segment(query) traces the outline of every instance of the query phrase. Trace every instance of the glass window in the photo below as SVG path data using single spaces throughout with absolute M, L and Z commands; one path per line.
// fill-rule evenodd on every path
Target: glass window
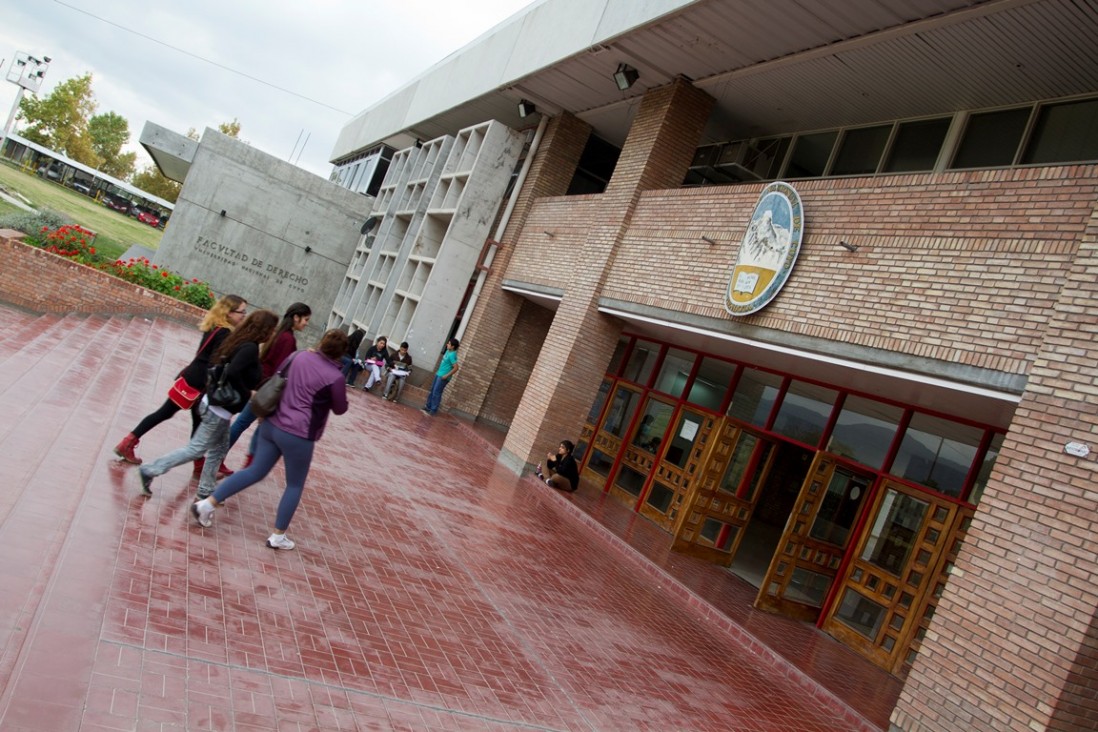
M 882 467 L 903 415 L 903 409 L 863 397 L 850 395 L 845 400 L 826 449 L 831 453 L 847 457 L 865 465 L 878 469 Z
M 827 489 L 821 500 L 820 506 L 810 531 L 810 537 L 840 547 L 845 547 L 852 526 L 857 517 L 859 509 L 868 489 L 868 479 L 837 468 L 833 473 Z
M 586 467 L 607 478 L 613 465 L 613 458 L 600 450 L 594 449 Z
M 581 439 L 575 446 L 573 452 L 573 457 L 578 464 L 581 464 L 589 446 L 587 442 Z
M 783 380 L 782 376 L 752 368 L 744 368 L 728 411 L 728 416 L 761 427 L 765 426 L 780 389 Z
M 674 434 L 668 436 L 671 441 L 663 460 L 681 468 L 686 465 L 700 429 L 702 418 L 695 414 L 683 411 Z
M 900 576 L 911 552 L 912 548 L 929 506 L 928 502 L 907 495 L 890 488 L 886 492 L 874 521 L 870 536 L 860 558 L 896 576 Z
M 604 406 L 612 384 L 610 380 L 604 379 L 601 383 L 595 399 L 588 413 L 586 420 L 587 424 L 595 425 L 601 413 Z
M 773 427 L 774 431 L 813 447 L 818 444 L 829 419 L 839 393 L 835 390 L 794 380 L 790 386 L 783 400 Z
M 708 516 L 704 521 L 699 533 L 700 538 L 705 540 L 715 548 L 724 551 L 728 551 L 732 545 L 739 531 L 739 527 L 721 522 Z
M 818 177 L 823 175 L 838 133 L 833 131 L 798 136 L 796 140 L 790 162 L 785 173 L 785 177 L 792 178 Z
M 629 336 L 622 336 L 619 339 L 607 370 L 607 374 L 617 375 L 623 362 L 625 353 L 631 340 Z
M 616 390 L 606 416 L 603 423 L 602 430 L 618 437 L 622 437 L 624 428 L 631 422 L 639 401 L 639 394 L 631 390 L 619 386 Z
M 731 363 L 717 359 L 706 357 L 702 361 L 697 374 L 687 397 L 688 402 L 715 411 L 719 409 L 737 368 L 736 364 Z
M 672 348 L 666 352 L 654 388 L 659 391 L 676 398 L 681 397 L 693 367 L 696 357 L 694 353 Z
M 653 454 L 658 452 L 674 410 L 674 406 L 655 400 L 649 400 L 640 421 L 633 439 L 632 444 Z
M 657 361 L 660 349 L 660 345 L 650 342 L 637 340 L 630 354 L 628 361 L 625 365 L 623 376 L 626 380 L 643 385 L 646 385 Z
M 1094 134 L 1098 126 L 1098 98 L 1044 106 L 1041 107 L 1028 147 L 1022 159 L 1022 163 L 1046 164 L 1066 162 L 1098 160 L 1098 134 Z
M 886 608 L 851 589 L 846 589 L 836 613 L 836 618 L 871 641 L 875 642 L 886 613 Z
M 832 576 L 808 570 L 801 567 L 796 567 L 791 574 L 789 583 L 784 592 L 784 599 L 815 607 L 822 607 L 823 603 L 832 581 Z
M 844 134 L 837 156 L 830 173 L 832 175 L 861 175 L 875 173 L 879 164 L 893 126 L 889 124 L 871 127 L 847 130 Z
M 978 504 L 983 494 L 995 463 L 1000 453 L 1004 437 L 1003 433 L 997 433 L 992 438 L 988 449 L 983 460 L 968 499 L 971 504 Z
M 646 480 L 646 476 L 628 466 L 623 464 L 615 480 L 615 485 L 630 494 L 635 496 L 639 496 Z
M 939 155 L 951 122 L 950 117 L 930 120 L 922 120 L 900 123 L 883 170 L 888 172 L 928 171 L 933 169 Z
M 904 436 L 890 473 L 950 496 L 959 497 L 983 436 L 983 430 L 936 417 L 915 413 Z
M 672 500 L 675 494 L 674 491 L 667 487 L 657 481 L 653 485 L 645 502 L 651 507 L 661 513 L 666 514 L 671 505 Z
M 757 141 L 754 145 L 755 153 L 749 156 L 745 161 L 745 166 L 765 180 L 776 179 L 783 163 L 792 140 L 791 136 L 767 139 Z
M 1030 115 L 1031 107 L 974 114 L 969 118 L 951 167 L 956 168 L 974 168 L 1003 166 L 1012 164 Z
M 734 448 L 720 485 L 719 490 L 735 495 L 742 481 L 749 464 L 752 455 L 759 440 L 755 435 L 745 432 L 740 435 Z

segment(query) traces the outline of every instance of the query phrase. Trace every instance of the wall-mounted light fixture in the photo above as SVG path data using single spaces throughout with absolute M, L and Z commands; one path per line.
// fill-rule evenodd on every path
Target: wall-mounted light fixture
M 305 253 L 310 253 L 312 250 L 311 246 L 307 245 L 306 245 L 304 249 Z
M 624 91 L 628 89 L 635 84 L 639 77 L 639 72 L 633 67 L 624 63 L 620 63 L 613 75 L 613 79 L 619 90 Z
M 414 145 L 417 149 L 422 148 L 423 143 L 421 139 L 417 138 L 416 139 Z
M 555 236 L 552 232 L 548 231 L 543 231 L 543 234 L 547 237 L 551 238 L 555 238 Z
M 378 221 L 378 217 L 374 216 L 369 216 L 364 222 L 360 230 L 360 233 L 365 236 L 371 232 L 376 225 Z
M 535 113 L 536 111 L 536 107 L 533 102 L 523 99 L 518 102 L 518 113 L 521 118 L 525 118 Z
M 840 240 L 839 244 L 845 249 L 850 252 L 856 252 L 860 246 L 853 244 L 848 243 L 844 240 Z
M 705 236 L 701 236 L 701 241 L 702 241 L 710 245 L 715 245 L 716 243 L 715 241 Z
M 220 212 L 220 217 L 225 217 L 226 215 L 226 210 L 222 209 Z

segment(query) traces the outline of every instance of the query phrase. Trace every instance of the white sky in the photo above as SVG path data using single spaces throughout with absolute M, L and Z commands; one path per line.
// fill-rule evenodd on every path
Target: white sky
M 137 141 L 147 120 L 183 134 L 192 127 L 199 131 L 236 118 L 241 124 L 240 138 L 262 150 L 325 177 L 332 171 L 328 159 L 340 129 L 350 118 L 399 88 L 419 74 L 532 2 L 526 0 L 311 0 L 302 3 L 279 0 L 0 0 L 0 129 L 7 118 L 18 89 L 5 78 L 16 51 L 52 59 L 39 95 L 48 95 L 57 83 L 91 71 L 98 113 L 113 111 L 128 119 L 132 139 L 126 149 L 138 150 L 137 169 L 152 163 Z M 199 60 L 196 55 L 230 70 Z

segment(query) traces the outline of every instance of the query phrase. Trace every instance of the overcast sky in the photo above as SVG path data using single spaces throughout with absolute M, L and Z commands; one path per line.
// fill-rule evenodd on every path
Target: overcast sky
M 114 111 L 129 120 L 131 149 L 138 150 L 138 170 L 152 161 L 136 142 L 147 120 L 181 133 L 238 119 L 241 125 L 240 138 L 269 153 L 326 177 L 332 169 L 328 159 L 340 129 L 351 117 L 398 89 L 414 77 L 532 2 L 527 0 L 317 0 L 293 3 L 279 0 L 93 0 L 0 0 L 0 129 L 7 118 L 18 89 L 5 79 L 12 56 L 18 51 L 52 58 L 40 95 L 48 94 L 57 83 L 90 71 L 99 113 Z

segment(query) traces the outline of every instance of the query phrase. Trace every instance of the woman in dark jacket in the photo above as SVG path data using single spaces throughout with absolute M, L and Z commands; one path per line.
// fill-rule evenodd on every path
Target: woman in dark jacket
M 232 329 L 241 323 L 246 315 L 247 302 L 237 295 L 225 295 L 207 313 L 199 325 L 202 337 L 194 358 L 180 373 L 188 385 L 200 392 L 204 392 L 211 357 L 225 341 Z M 170 397 L 157 410 L 146 416 L 113 450 L 123 461 L 139 465 L 143 462 L 134 452 L 142 436 L 154 427 L 167 420 L 186 407 L 178 404 Z M 201 421 L 196 402 L 190 406 L 192 419 L 192 436 L 197 429 Z
M 324 334 L 316 352 L 308 351 L 297 354 L 286 371 L 287 381 L 277 410 L 261 423 L 257 431 L 259 441 L 252 465 L 227 478 L 210 497 L 197 501 L 191 508 L 192 514 L 202 527 L 211 527 L 213 512 L 227 499 L 264 478 L 282 457 L 285 464 L 286 486 L 279 504 L 273 530 L 266 542 L 268 547 L 281 550 L 292 550 L 295 545 L 285 534 L 300 501 L 316 443 L 322 436 L 330 413 L 343 414 L 348 408 L 346 385 L 340 367 L 340 360 L 346 350 L 348 337 L 341 329 L 331 329 Z
M 151 484 L 154 477 L 161 475 L 178 465 L 204 457 L 205 461 L 199 485 L 199 494 L 208 495 L 213 490 L 218 468 L 228 450 L 228 430 L 232 415 L 242 410 L 261 379 L 259 345 L 269 339 L 279 321 L 277 315 L 267 309 L 251 313 L 232 333 L 215 353 L 213 361 L 219 367 L 211 378 L 223 378 L 236 389 L 240 398 L 235 404 L 211 405 L 208 394 L 201 400 L 204 410 L 200 425 L 187 445 L 139 468 L 144 495 L 152 495 Z

